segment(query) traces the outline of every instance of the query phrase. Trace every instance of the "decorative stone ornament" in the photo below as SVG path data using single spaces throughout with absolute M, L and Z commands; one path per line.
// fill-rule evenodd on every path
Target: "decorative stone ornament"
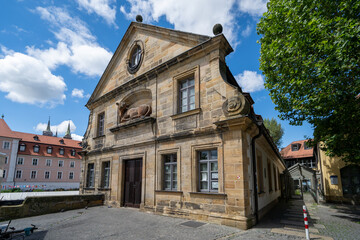
M 223 30 L 223 29 L 222 25 L 218 23 L 219 24 L 215 24 L 213 28 L 213 34 L 216 35 L 221 34 Z
M 130 108 L 126 105 L 127 104 L 123 102 L 119 104 L 119 115 L 120 123 L 126 122 L 137 118 L 143 118 L 150 115 L 152 111 L 150 106 L 146 104 L 143 104 L 137 107 Z
M 143 20 L 143 19 L 141 15 L 137 15 L 136 17 L 136 21 L 141 23 Z
M 249 113 L 250 111 L 250 105 L 246 98 L 242 95 L 238 95 L 240 96 L 235 96 L 231 97 L 224 102 L 223 106 L 223 110 L 226 116 L 243 115 L 245 115 Z
M 143 59 L 143 48 L 144 50 L 143 44 L 140 40 L 136 40 L 131 46 L 128 54 L 127 61 L 127 66 L 129 73 L 133 74 L 139 70 L 137 69 L 139 69 Z

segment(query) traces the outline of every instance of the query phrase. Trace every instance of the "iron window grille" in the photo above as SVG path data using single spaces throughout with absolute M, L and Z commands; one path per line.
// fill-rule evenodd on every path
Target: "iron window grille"
M 177 190 L 177 155 L 175 154 L 166 154 L 168 155 L 163 155 L 164 167 L 164 177 L 163 188 L 164 190 L 175 191 Z
M 87 179 L 87 187 L 93 188 L 94 186 L 94 164 L 92 163 L 93 164 L 88 164 Z
M 218 190 L 218 167 L 217 150 L 209 150 L 207 151 L 199 151 L 199 156 L 198 154 L 199 160 L 199 190 L 202 192 L 217 192 Z
M 110 163 L 108 160 L 107 162 L 103 162 L 103 179 L 102 184 L 103 182 L 102 186 L 105 188 L 109 188 L 110 176 Z

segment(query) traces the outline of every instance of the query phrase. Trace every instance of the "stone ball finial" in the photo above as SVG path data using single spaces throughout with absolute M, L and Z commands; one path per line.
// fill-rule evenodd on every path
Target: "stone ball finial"
M 213 34 L 216 35 L 221 34 L 223 30 L 223 29 L 222 25 L 218 23 L 219 24 L 215 24 L 213 28 Z
M 143 19 L 141 15 L 137 15 L 136 17 L 136 21 L 141 23 L 143 20 Z

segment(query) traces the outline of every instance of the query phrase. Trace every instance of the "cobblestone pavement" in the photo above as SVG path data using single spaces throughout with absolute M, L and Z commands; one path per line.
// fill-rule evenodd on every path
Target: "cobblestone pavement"
M 246 231 L 230 227 L 192 221 L 180 218 L 167 217 L 141 212 L 136 209 L 122 208 L 109 208 L 105 206 L 89 208 L 14 220 L 11 225 L 17 229 L 29 227 L 31 223 L 36 225 L 40 228 L 32 235 L 24 239 L 48 239 L 52 240 L 63 239 L 156 239 L 193 239 L 210 240 L 267 239 L 275 240 L 292 239 L 305 239 L 305 235 L 302 210 L 304 201 L 309 210 L 309 226 L 312 239 L 360 239 L 359 208 L 345 205 L 316 205 L 308 195 L 304 195 L 304 200 L 298 199 L 280 202 L 260 223 L 251 229 Z

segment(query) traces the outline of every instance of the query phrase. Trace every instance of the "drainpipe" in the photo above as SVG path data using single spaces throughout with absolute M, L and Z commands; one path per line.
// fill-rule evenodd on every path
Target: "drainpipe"
M 259 222 L 258 211 L 258 193 L 257 178 L 258 178 L 256 166 L 256 157 L 255 140 L 261 136 L 263 132 L 262 133 L 262 128 L 256 123 L 257 127 L 258 125 L 259 132 L 257 135 L 252 138 L 251 142 L 252 152 L 253 178 L 253 189 L 255 204 L 255 221 L 256 219 L 255 225 Z

